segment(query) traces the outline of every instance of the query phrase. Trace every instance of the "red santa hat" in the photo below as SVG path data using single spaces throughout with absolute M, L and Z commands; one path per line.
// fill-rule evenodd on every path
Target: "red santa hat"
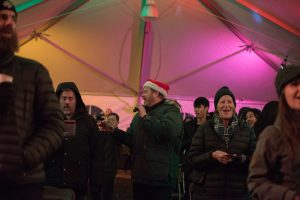
M 169 85 L 166 84 L 158 81 L 149 79 L 147 82 L 145 82 L 143 87 L 149 87 L 156 91 L 157 91 L 162 94 L 162 95 L 167 96 L 169 88 Z

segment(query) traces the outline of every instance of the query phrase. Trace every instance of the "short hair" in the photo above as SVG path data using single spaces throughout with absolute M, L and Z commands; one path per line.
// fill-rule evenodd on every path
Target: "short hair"
M 115 116 L 117 121 L 119 121 L 119 115 L 117 113 L 111 112 L 113 113 L 109 113 L 107 117 L 111 116 Z
M 209 102 L 207 98 L 203 97 L 199 97 L 195 99 L 194 102 L 194 108 L 199 107 L 202 105 L 205 107 L 209 107 Z

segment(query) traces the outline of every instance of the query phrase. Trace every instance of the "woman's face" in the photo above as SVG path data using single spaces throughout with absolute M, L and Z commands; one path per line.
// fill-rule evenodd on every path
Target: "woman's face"
M 289 83 L 284 87 L 283 92 L 285 96 L 287 103 L 290 108 L 295 110 L 300 111 L 300 77 L 293 81 L 294 82 Z
M 257 119 L 252 111 L 248 111 L 246 115 L 246 121 L 250 127 L 253 127 L 257 120 Z
M 232 118 L 235 112 L 235 106 L 232 97 L 228 95 L 223 95 L 219 100 L 217 104 L 217 110 L 221 119 L 226 120 L 228 120 Z

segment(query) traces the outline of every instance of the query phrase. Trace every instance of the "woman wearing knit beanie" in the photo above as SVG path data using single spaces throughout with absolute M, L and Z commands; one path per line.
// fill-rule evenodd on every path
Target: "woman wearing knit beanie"
M 244 200 L 250 200 L 250 195 L 247 188 L 248 165 L 256 144 L 255 132 L 248 126 L 244 120 L 239 120 L 236 114 L 236 103 L 234 95 L 228 87 L 224 86 L 217 91 L 214 100 L 215 112 L 212 118 L 206 123 L 198 129 L 193 139 L 190 149 L 189 156 L 189 160 L 193 168 L 192 173 L 190 177 L 192 182 L 190 186 L 191 199 L 196 200 L 205 200 L 209 199 L 214 200 L 218 199 L 229 200 L 235 199 Z
M 252 160 L 250 166 L 248 181 L 249 190 L 256 199 L 281 199 L 300 200 L 300 65 L 290 65 L 280 70 L 277 75 L 275 82 L 276 89 L 279 97 L 279 107 L 277 119 L 273 125 L 266 128 L 261 134 Z

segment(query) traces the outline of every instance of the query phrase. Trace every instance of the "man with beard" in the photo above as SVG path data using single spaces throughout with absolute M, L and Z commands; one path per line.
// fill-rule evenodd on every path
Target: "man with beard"
M 6 0 L 0 0 L 0 83 L 1 87 L 0 92 L 1 97 L 0 106 L 1 110 L 0 125 L 0 199 L 6 200 L 9 199 L 16 200 L 22 199 L 26 200 L 33 199 L 37 200 L 42 199 L 42 183 L 44 179 L 44 170 L 43 161 L 49 157 L 53 152 L 57 150 L 62 141 L 63 129 L 63 116 L 53 89 L 52 81 L 47 70 L 38 62 L 14 55 L 18 48 L 18 43 L 16 29 L 17 14 L 15 8 L 11 2 Z
M 148 80 L 144 85 L 142 95 L 144 101 L 144 105 L 138 104 L 137 107 L 138 112 L 134 117 L 127 132 L 125 133 L 118 129 L 114 129 L 113 136 L 118 140 L 131 148 L 132 152 L 132 168 L 133 190 L 133 200 L 170 200 L 172 191 L 176 186 L 180 151 L 182 126 L 182 116 L 180 112 L 180 106 L 176 101 L 167 99 L 166 98 L 169 87 L 167 84 L 154 80 Z
M 74 190 L 76 200 L 83 200 L 87 192 L 88 181 L 90 172 L 90 163 L 93 157 L 93 153 L 95 152 L 96 139 L 99 132 L 96 121 L 88 112 L 77 87 L 74 82 L 64 82 L 59 84 L 56 90 L 56 94 L 60 102 L 61 107 L 63 111 L 65 120 L 65 131 L 63 143 L 60 149 L 45 163 L 46 173 L 46 185 L 51 186 L 55 186 L 61 188 L 69 188 Z M 99 143 L 100 147 L 102 144 L 100 141 Z

